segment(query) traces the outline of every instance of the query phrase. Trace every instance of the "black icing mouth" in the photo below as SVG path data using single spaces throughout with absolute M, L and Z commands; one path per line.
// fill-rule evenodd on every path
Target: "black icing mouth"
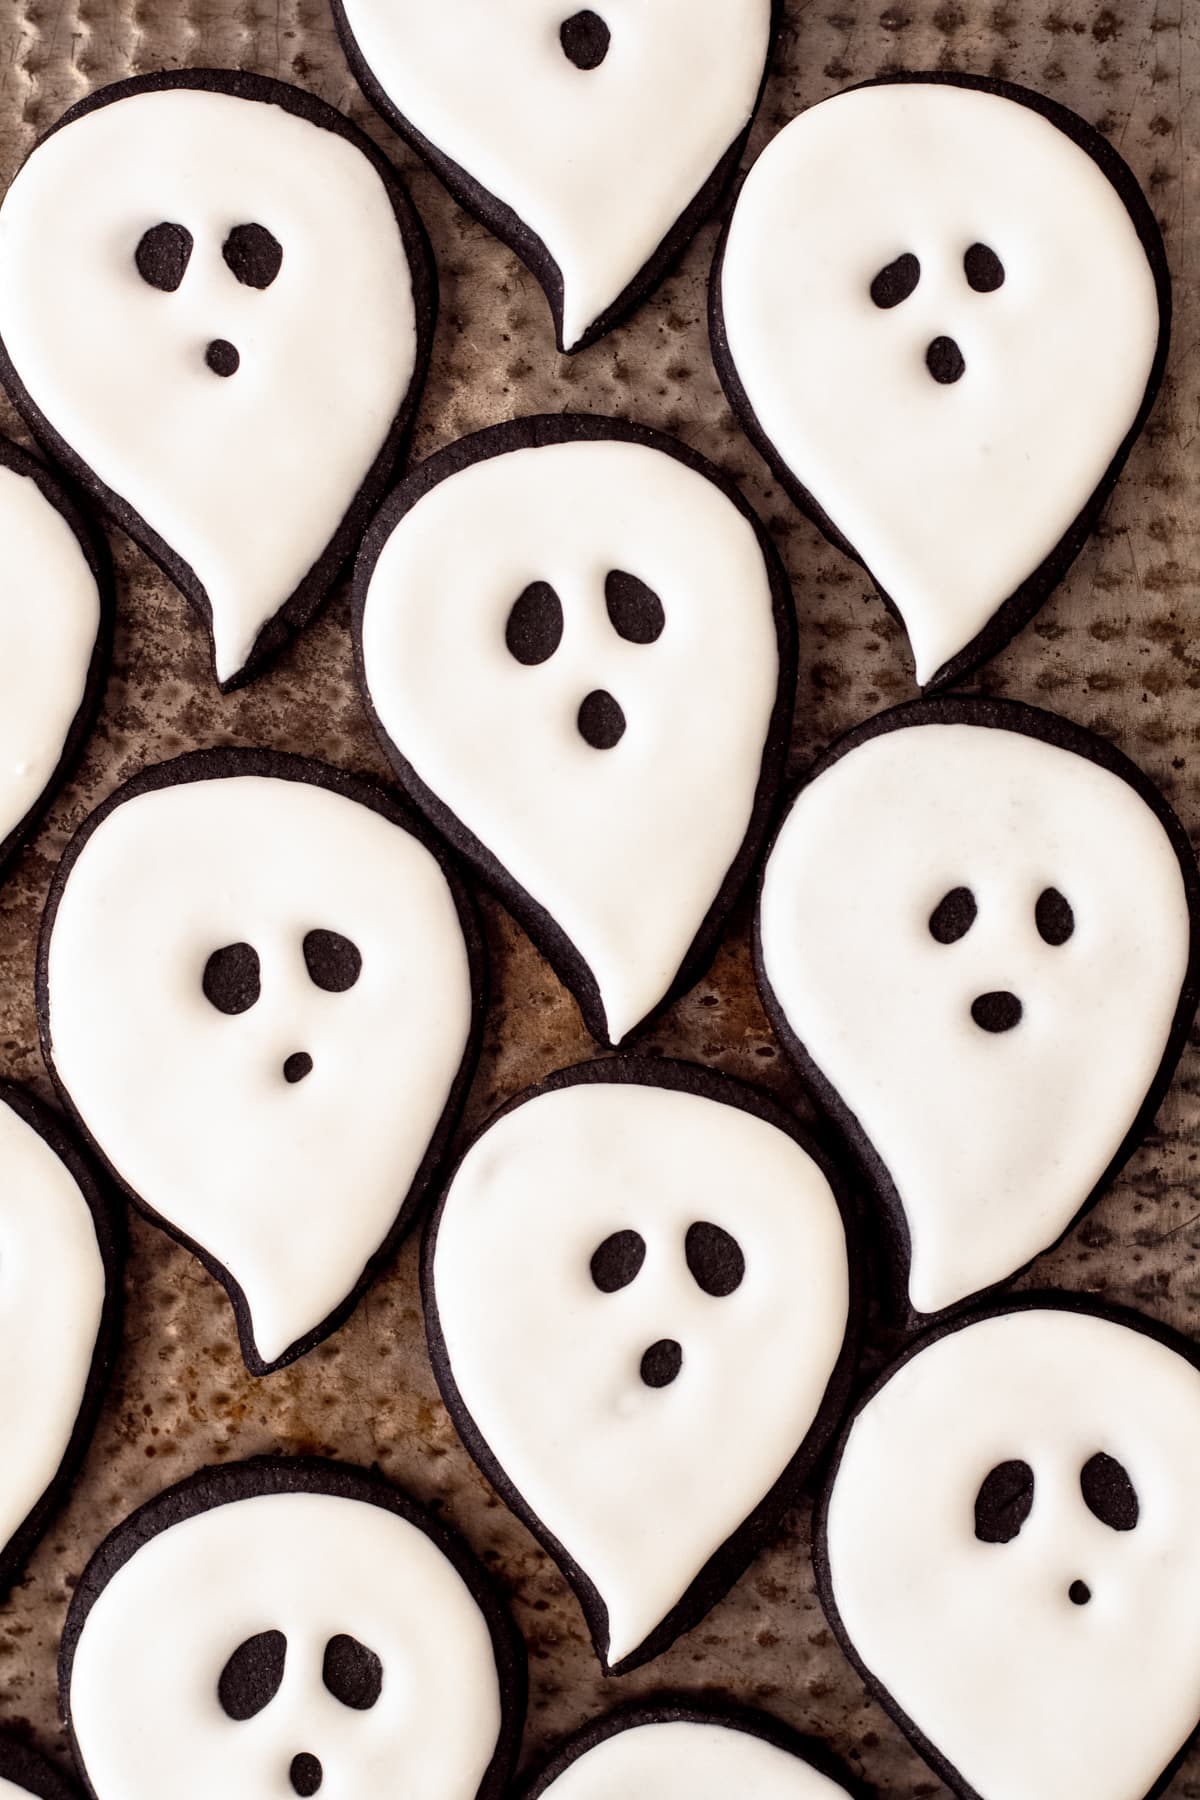
M 215 339 L 209 343 L 205 353 L 205 360 L 209 370 L 222 377 L 229 377 L 235 374 L 240 366 L 240 354 L 233 344 L 223 339 Z
M 602 750 L 613 748 L 623 736 L 626 728 L 625 716 L 617 700 L 605 690 L 595 690 L 586 696 L 579 708 L 577 723 L 580 734 L 593 749 Z
M 658 1341 L 647 1349 L 641 1360 L 640 1371 L 642 1382 L 649 1387 L 659 1389 L 669 1386 L 677 1378 L 682 1366 L 682 1348 L 676 1340 L 664 1339 Z
M 965 372 L 966 364 L 960 348 L 954 339 L 948 336 L 939 336 L 929 344 L 926 354 L 926 365 L 932 378 L 941 385 L 949 385 L 957 382 Z
M 1011 1030 L 1019 1023 L 1023 1015 L 1022 1003 L 1013 993 L 1005 991 L 993 991 L 979 996 L 972 1002 L 971 1015 L 974 1021 L 981 1029 L 990 1033 L 1001 1033 Z
M 294 1757 L 289 1770 L 290 1781 L 294 1792 L 304 1800 L 317 1794 L 323 1782 L 323 1770 L 319 1759 L 310 1753 L 302 1752 Z
M 313 1058 L 306 1052 L 297 1052 L 290 1055 L 283 1064 L 283 1074 L 286 1081 L 291 1085 L 303 1080 L 313 1069 Z
M 1091 1590 L 1083 1580 L 1075 1580 L 1071 1585 L 1068 1591 L 1069 1598 L 1073 1604 L 1080 1607 L 1089 1604 L 1091 1597 Z

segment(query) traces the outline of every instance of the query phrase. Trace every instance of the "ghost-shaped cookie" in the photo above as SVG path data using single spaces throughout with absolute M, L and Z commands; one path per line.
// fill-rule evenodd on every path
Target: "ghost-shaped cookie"
M 115 1335 L 120 1286 L 119 1257 L 108 1207 L 93 1174 L 62 1121 L 21 1086 L 0 1081 L 0 1417 L 5 1435 L 0 1469 L 0 1597 L 14 1584 L 83 1458 L 100 1405 Z
M 324 1793 L 384 1800 L 497 1800 L 515 1757 L 524 1707 L 524 1658 L 515 1632 L 483 1569 L 454 1535 L 379 1476 L 331 1462 L 270 1457 L 206 1471 L 159 1495 L 117 1528 L 94 1555 L 73 1597 L 61 1648 L 60 1689 L 76 1755 L 91 1793 L 129 1800 L 210 1800 L 217 1795 L 264 1800 Z
M 199 752 L 144 771 L 107 800 L 69 844 L 48 902 L 39 961 L 39 1007 L 44 1054 L 64 1099 L 116 1178 L 149 1216 L 199 1256 L 231 1294 L 246 1366 L 261 1375 L 294 1359 L 340 1324 L 410 1222 L 437 1165 L 474 1061 L 482 953 L 470 905 L 446 867 L 383 790 L 319 763 L 265 751 Z
M 51 1800 L 81 1800 L 78 1789 L 56 1768 L 22 1742 L 0 1736 L 0 1800 Z
M 846 1431 L 819 1514 L 815 1556 L 823 1603 L 844 1645 L 876 1693 L 954 1792 L 969 1800 L 1139 1800 L 1155 1792 L 1200 1720 L 1200 1543 L 1194 1526 L 1200 1502 L 1200 1376 L 1193 1347 L 1144 1319 L 1064 1295 L 1049 1295 L 955 1321 L 909 1351 L 870 1394 Z
M 700 1699 L 685 1698 L 618 1712 L 584 1729 L 565 1746 L 527 1792 L 528 1800 L 614 1800 L 637 1796 L 641 1800 L 784 1800 L 843 1800 L 852 1790 L 824 1751 L 765 1714 L 747 1709 L 724 1709 Z
M 1069 567 L 1108 497 L 1158 390 L 1169 337 L 1170 285 L 1161 238 L 1149 204 L 1117 152 L 1081 119 L 1038 94 L 990 79 L 942 73 L 888 78 L 838 94 L 798 116 L 765 150 L 741 190 L 713 280 L 713 352 L 732 405 L 785 486 L 833 541 L 860 561 L 907 631 L 920 685 L 944 686 L 990 655 L 1022 626 Z
M 434 299 L 423 234 L 391 167 L 371 142 L 337 111 L 294 87 L 241 72 L 193 70 L 152 74 L 103 89 L 77 105 L 37 144 L 0 205 L 0 374 L 35 433 L 179 586 L 208 626 L 217 680 L 226 689 L 250 679 L 312 615 L 356 543 L 394 467 L 425 370 Z
M 34 828 L 50 796 L 78 753 L 100 700 L 111 638 L 113 603 L 111 563 L 105 543 L 46 468 L 15 445 L 0 438 L 0 865 L 4 864 Z
M 1004 1280 L 1058 1240 L 1116 1171 L 1147 1128 L 1182 1050 L 1196 1007 L 1197 870 L 1185 832 L 1153 785 L 1113 747 L 1061 718 L 1013 703 L 951 698 L 913 703 L 878 716 L 836 743 L 794 798 L 765 866 L 757 931 L 760 984 L 772 1018 L 803 1073 L 856 1152 L 884 1210 L 897 1286 L 914 1312 L 931 1314 Z
M 351 65 L 369 100 L 431 165 L 456 198 L 504 240 L 533 270 L 550 301 L 560 350 L 580 350 L 611 328 L 654 287 L 723 195 L 734 174 L 762 88 L 772 39 L 772 0 L 598 0 L 595 8 L 574 9 L 558 0 L 508 0 L 501 6 L 458 0 L 333 0 L 333 12 Z
M 754 1090 L 690 1065 L 622 1058 L 560 1072 L 500 1113 L 466 1152 L 429 1227 L 425 1251 L 426 1317 L 435 1374 L 463 1439 L 494 1486 L 558 1561 L 580 1600 L 605 1671 L 622 1673 L 653 1658 L 701 1618 L 742 1572 L 784 1510 L 840 1415 L 852 1361 L 856 1299 L 843 1216 L 831 1173 L 790 1117 Z
M 412 798 L 497 890 L 575 994 L 592 1035 L 615 1045 L 698 977 L 762 844 L 782 772 L 795 680 L 794 624 L 787 582 L 776 552 L 743 500 L 714 468 L 669 438 L 614 421 L 566 415 L 522 420 L 475 434 L 430 459 L 390 498 L 368 536 L 356 573 L 355 629 L 360 678 L 381 741 Z

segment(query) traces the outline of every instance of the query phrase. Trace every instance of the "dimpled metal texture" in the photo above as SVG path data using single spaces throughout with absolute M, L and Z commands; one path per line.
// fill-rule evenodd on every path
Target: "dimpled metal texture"
M 137 1504 L 198 1466 L 278 1449 L 374 1462 L 457 1525 L 506 1589 L 530 1652 L 531 1706 L 523 1763 L 606 1706 L 667 1686 L 728 1691 L 824 1738 L 890 1800 L 944 1792 L 841 1657 L 815 1600 L 806 1504 L 707 1619 L 657 1662 L 620 1682 L 603 1680 L 566 1583 L 471 1465 L 441 1405 L 426 1356 L 412 1240 L 342 1330 L 296 1365 L 262 1382 L 243 1373 L 227 1298 L 193 1257 L 135 1218 L 123 1343 L 98 1431 L 78 1485 L 0 1616 L 0 1721 L 64 1757 L 55 1704 L 55 1653 L 71 1587 L 99 1539 Z M 1117 144 L 1147 192 L 1164 231 L 1177 299 L 1174 344 L 1163 393 L 1095 535 L 1037 619 L 965 688 L 1044 704 L 1119 742 L 1160 784 L 1185 821 L 1200 828 L 1200 663 L 1192 614 L 1200 578 L 1200 156 L 1187 153 L 1200 134 L 1200 11 L 1174 0 L 785 0 L 781 39 L 751 155 L 798 110 L 849 84 L 894 68 L 951 68 L 1024 82 L 1070 105 Z M 432 376 L 418 416 L 413 453 L 419 459 L 466 432 L 522 413 L 579 409 L 624 415 L 676 434 L 732 472 L 778 542 L 800 599 L 800 669 L 792 773 L 838 732 L 913 693 L 905 643 L 858 568 L 826 543 L 780 493 L 730 416 L 711 365 L 704 316 L 716 225 L 702 230 L 678 270 L 626 325 L 574 360 L 556 354 L 545 300 L 532 277 L 485 229 L 468 218 L 365 104 L 340 53 L 325 0 L 0 0 L 0 174 L 7 181 L 38 133 L 95 85 L 161 67 L 228 65 L 289 79 L 349 112 L 402 169 L 433 240 L 443 289 Z M 345 585 L 287 653 L 247 690 L 220 696 L 197 618 L 144 556 L 114 532 L 120 596 L 115 666 L 100 722 L 77 772 L 0 892 L 0 1071 L 47 1090 L 32 1002 L 36 927 L 53 868 L 69 834 L 105 794 L 144 765 L 198 746 L 243 743 L 307 753 L 388 778 L 353 685 Z M 1200 1061 L 1192 1044 L 1148 1140 L 1081 1228 L 1024 1280 L 1099 1293 L 1194 1333 L 1200 1325 L 1200 1207 L 1196 1184 Z M 471 1132 L 501 1102 L 554 1069 L 595 1054 L 570 998 L 499 906 L 482 902 L 494 983 L 482 1062 L 461 1130 Z M 743 903 L 707 976 L 648 1034 L 647 1047 L 758 1081 L 805 1114 L 808 1108 L 755 997 Z M 1200 1750 L 1193 1751 L 1168 1788 L 1172 1800 L 1200 1795 Z M 28 441 L 6 406 L 2 428 Z

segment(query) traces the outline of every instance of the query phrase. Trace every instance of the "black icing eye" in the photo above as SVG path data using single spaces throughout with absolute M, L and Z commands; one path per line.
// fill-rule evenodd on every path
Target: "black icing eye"
M 609 26 L 592 10 L 583 10 L 566 19 L 560 29 L 560 41 L 565 56 L 577 68 L 585 72 L 593 71 L 601 65 L 607 56 L 611 35 Z
M 1016 1538 L 1031 1513 L 1034 1496 L 1034 1475 L 1029 1465 L 1023 1461 L 1013 1460 L 997 1465 L 984 1479 L 975 1501 L 975 1535 L 982 1543 L 1005 1544 Z
M 261 290 L 271 285 L 279 274 L 283 258 L 282 246 L 270 231 L 259 223 L 238 224 L 231 230 L 222 247 L 222 255 L 227 266 L 241 284 Z
M 149 285 L 163 292 L 175 292 L 182 283 L 193 248 L 193 236 L 184 226 L 170 222 L 163 222 L 146 231 L 138 243 L 135 253 L 135 261 L 139 274 Z
M 1080 1480 L 1083 1497 L 1089 1509 L 1098 1520 L 1115 1531 L 1124 1532 L 1132 1530 L 1137 1526 L 1140 1514 L 1139 1501 L 1129 1475 L 1120 1462 L 1102 1451 L 1091 1457 L 1082 1470 Z
M 975 292 L 990 293 L 1000 288 L 1005 282 L 1005 271 L 1000 259 L 991 248 L 977 241 L 969 247 L 964 256 L 964 271 L 969 285 Z
M 623 737 L 626 727 L 625 716 L 619 704 L 611 694 L 603 690 L 596 690 L 586 696 L 579 708 L 577 723 L 580 734 L 591 747 L 598 750 L 605 750 L 615 747 Z
M 722 1228 L 709 1222 L 696 1222 L 689 1227 L 685 1241 L 685 1255 L 690 1272 L 701 1289 L 710 1296 L 720 1298 L 729 1296 L 740 1286 L 745 1274 L 745 1258 L 736 1240 Z
M 637 577 L 623 571 L 611 571 L 605 580 L 605 595 L 608 614 L 614 629 L 621 638 L 634 644 L 645 645 L 656 641 L 664 630 L 665 618 L 663 606 L 657 594 Z
M 209 956 L 203 973 L 202 984 L 205 996 L 218 1011 L 230 1015 L 242 1013 L 254 1006 L 261 994 L 260 964 L 258 954 L 252 946 L 242 941 L 216 950 Z
M 307 933 L 303 941 L 303 953 L 309 976 L 316 986 L 327 992 L 340 993 L 347 991 L 355 985 L 361 972 L 362 962 L 361 953 L 352 941 L 336 932 L 324 929 L 316 929 Z
M 379 1700 L 383 1683 L 383 1667 L 378 1655 L 351 1636 L 340 1634 L 329 1640 L 324 1653 L 322 1676 L 325 1687 L 343 1706 L 359 1711 L 369 1711 Z
M 246 1640 L 230 1655 L 218 1680 L 218 1698 L 226 1716 L 237 1722 L 245 1722 L 264 1710 L 277 1694 L 283 1679 L 288 1640 L 279 1630 L 269 1630 Z
M 938 944 L 948 945 L 961 939 L 971 928 L 977 915 L 977 906 L 973 893 L 967 887 L 958 887 L 949 891 L 938 904 L 928 921 L 929 931 Z
M 563 633 L 563 614 L 561 602 L 553 587 L 540 581 L 528 585 L 514 602 L 506 624 L 505 641 L 510 654 L 524 666 L 537 666 L 552 657 L 560 645 Z
M 623 1230 L 609 1236 L 595 1251 L 590 1261 L 590 1273 L 595 1286 L 603 1293 L 613 1293 L 629 1285 L 641 1271 L 646 1255 L 646 1244 L 640 1234 L 632 1230 Z
M 914 254 L 906 252 L 880 270 L 871 283 L 870 294 L 875 305 L 882 309 L 890 309 L 902 303 L 916 290 L 920 277 L 920 262 Z
M 1056 888 L 1047 888 L 1040 894 L 1035 907 L 1035 920 L 1040 937 L 1051 947 L 1058 947 L 1066 943 L 1073 935 L 1075 924 L 1073 910 L 1064 896 Z

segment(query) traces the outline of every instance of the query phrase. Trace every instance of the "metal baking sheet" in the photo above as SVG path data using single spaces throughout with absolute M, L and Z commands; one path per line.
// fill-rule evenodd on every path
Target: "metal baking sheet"
M 439 1401 L 425 1352 L 412 1242 L 340 1332 L 293 1368 L 260 1382 L 243 1373 L 226 1298 L 193 1258 L 135 1220 L 123 1345 L 100 1427 L 75 1493 L 0 1615 L 0 1719 L 64 1757 L 55 1701 L 56 1646 L 72 1584 L 101 1535 L 144 1498 L 203 1463 L 273 1450 L 314 1452 L 374 1463 L 452 1518 L 506 1587 L 530 1651 L 531 1709 L 523 1760 L 615 1701 L 667 1686 L 724 1689 L 826 1739 L 885 1795 L 907 1800 L 944 1792 L 841 1658 L 814 1598 L 806 1507 L 701 1626 L 652 1666 L 619 1682 L 601 1678 L 578 1609 L 554 1567 L 498 1502 L 464 1453 Z M 1165 389 L 1096 536 L 1036 621 L 968 687 L 1043 703 L 1119 741 L 1160 783 L 1186 822 L 1200 826 L 1200 654 L 1192 628 L 1200 534 L 1200 240 L 1200 11 L 1183 0 L 935 0 L 786 0 L 786 22 L 752 154 L 800 107 L 885 69 L 947 67 L 1017 79 L 1065 101 L 1112 138 L 1143 182 L 1164 229 L 1177 296 L 1174 344 Z M 717 229 L 703 230 L 680 269 L 630 323 L 575 360 L 556 355 L 542 292 L 509 252 L 461 211 L 365 105 L 343 61 L 324 0 L 0 0 L 0 176 L 6 181 L 39 132 L 94 85 L 161 66 L 231 65 L 291 79 L 350 112 L 404 169 L 435 246 L 443 290 L 434 366 L 414 437 L 418 458 L 469 430 L 522 412 L 573 408 L 620 414 L 672 431 L 733 471 L 777 538 L 793 580 L 802 636 L 794 769 L 838 731 L 913 692 L 904 643 L 858 569 L 825 544 L 784 498 L 732 421 L 712 370 L 705 333 L 706 282 Z M 116 782 L 147 763 L 195 746 L 236 743 L 303 751 L 386 775 L 353 688 L 344 591 L 282 660 L 249 690 L 222 698 L 211 680 L 204 637 L 182 600 L 140 553 L 118 535 L 119 634 L 103 715 L 78 772 L 0 893 L 0 1069 L 49 1091 L 38 1053 L 32 994 L 36 926 L 52 869 L 69 833 Z M 1149 1139 L 1087 1222 L 1031 1276 L 1132 1304 L 1187 1331 L 1200 1329 L 1199 1063 L 1193 1043 Z M 484 901 L 496 992 L 465 1128 L 545 1072 L 594 1053 L 571 1000 L 502 910 Z M 651 1034 L 650 1046 L 753 1078 L 805 1109 L 753 991 L 744 908 L 708 975 Z M 1200 1749 L 1171 1783 L 1172 1800 L 1200 1795 Z M 6 406 L 2 427 L 24 437 Z

